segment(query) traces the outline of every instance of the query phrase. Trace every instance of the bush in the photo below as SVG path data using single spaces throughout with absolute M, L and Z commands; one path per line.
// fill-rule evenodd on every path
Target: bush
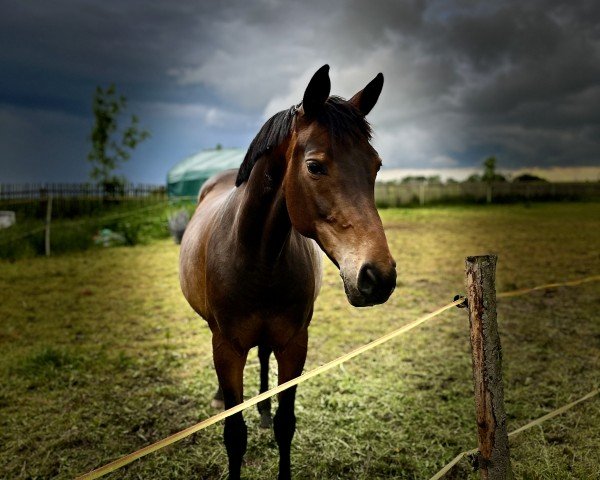
M 184 233 L 188 223 L 190 219 L 190 213 L 185 209 L 181 209 L 174 213 L 169 216 L 168 223 L 170 232 L 175 241 L 176 244 L 180 244 Z

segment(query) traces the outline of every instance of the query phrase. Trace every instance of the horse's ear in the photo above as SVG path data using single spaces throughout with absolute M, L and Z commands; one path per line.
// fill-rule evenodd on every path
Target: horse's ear
M 329 71 L 329 65 L 326 64 L 317 70 L 311 79 L 304 93 L 302 104 L 305 116 L 315 116 L 323 106 L 329 96 L 331 85 L 328 73 Z
M 384 81 L 383 73 L 379 73 L 365 88 L 354 95 L 349 101 L 351 103 L 359 109 L 365 117 L 370 112 L 376 103 L 381 93 Z

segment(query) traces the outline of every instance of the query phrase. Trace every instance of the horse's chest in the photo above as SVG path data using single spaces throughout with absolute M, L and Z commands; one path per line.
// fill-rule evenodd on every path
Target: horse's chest
M 291 269 L 285 268 L 274 270 L 263 268 L 259 265 L 248 266 L 240 265 L 239 267 L 218 275 L 219 293 L 228 297 L 228 301 L 233 300 L 246 310 L 250 310 L 265 305 L 272 309 L 277 305 L 286 306 L 299 303 L 305 304 L 314 302 L 315 280 L 315 274 L 312 269 L 299 267 Z
M 312 314 L 316 284 L 314 270 L 307 268 L 281 269 L 269 271 L 255 265 L 252 270 L 246 268 L 232 269 L 226 273 L 220 273 L 217 281 L 211 283 L 208 292 L 211 316 L 215 323 L 210 328 L 217 327 L 224 336 L 238 345 L 242 351 L 265 341 L 275 348 L 281 348 L 301 329 L 308 327 Z

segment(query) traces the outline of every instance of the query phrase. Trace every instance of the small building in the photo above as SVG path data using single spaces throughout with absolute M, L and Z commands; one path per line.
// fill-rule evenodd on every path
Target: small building
M 235 148 L 219 149 L 204 150 L 177 163 L 167 174 L 167 191 L 169 197 L 174 197 L 197 196 L 198 192 L 205 181 L 215 174 L 228 169 L 236 168 L 240 167 L 247 150 Z

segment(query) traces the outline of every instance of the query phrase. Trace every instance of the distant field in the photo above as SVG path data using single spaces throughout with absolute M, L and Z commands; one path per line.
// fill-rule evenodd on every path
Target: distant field
M 0 262 L 0 446 L 0 479 L 71 478 L 188 426 L 215 413 L 207 406 L 217 384 L 211 357 L 209 330 L 187 305 L 180 292 L 177 277 L 178 247 L 166 239 L 143 245 L 93 250 L 51 257 Z M 465 311 L 456 309 L 392 342 L 300 386 L 297 403 L 298 428 L 292 449 L 293 475 L 299 479 L 427 479 L 461 451 L 476 446 L 467 317 Z M 390 246 L 399 266 L 398 288 L 386 305 L 359 310 L 348 305 L 337 270 L 327 261 L 323 290 L 316 305 L 306 369 L 312 368 L 444 304 L 464 290 L 464 256 L 491 252 L 498 254 L 498 292 L 600 274 L 600 203 L 556 203 L 535 205 L 481 206 L 381 210 Z M 600 367 L 600 283 L 590 283 L 499 301 L 499 319 L 504 352 L 505 392 L 509 431 L 598 387 Z M 600 477 L 600 399 L 596 398 L 511 440 L 511 454 L 517 479 L 588 479 Z M 222 425 L 217 425 L 143 459 L 106 478 L 146 479 L 175 478 L 226 479 L 226 454 L 221 441 Z M 249 428 L 249 445 L 242 476 L 248 480 L 277 478 L 277 447 L 271 432 L 260 430 L 255 408 L 244 414 Z M 258 391 L 258 359 L 253 352 L 246 369 L 246 397 Z M 477 478 L 465 460 L 447 478 Z

